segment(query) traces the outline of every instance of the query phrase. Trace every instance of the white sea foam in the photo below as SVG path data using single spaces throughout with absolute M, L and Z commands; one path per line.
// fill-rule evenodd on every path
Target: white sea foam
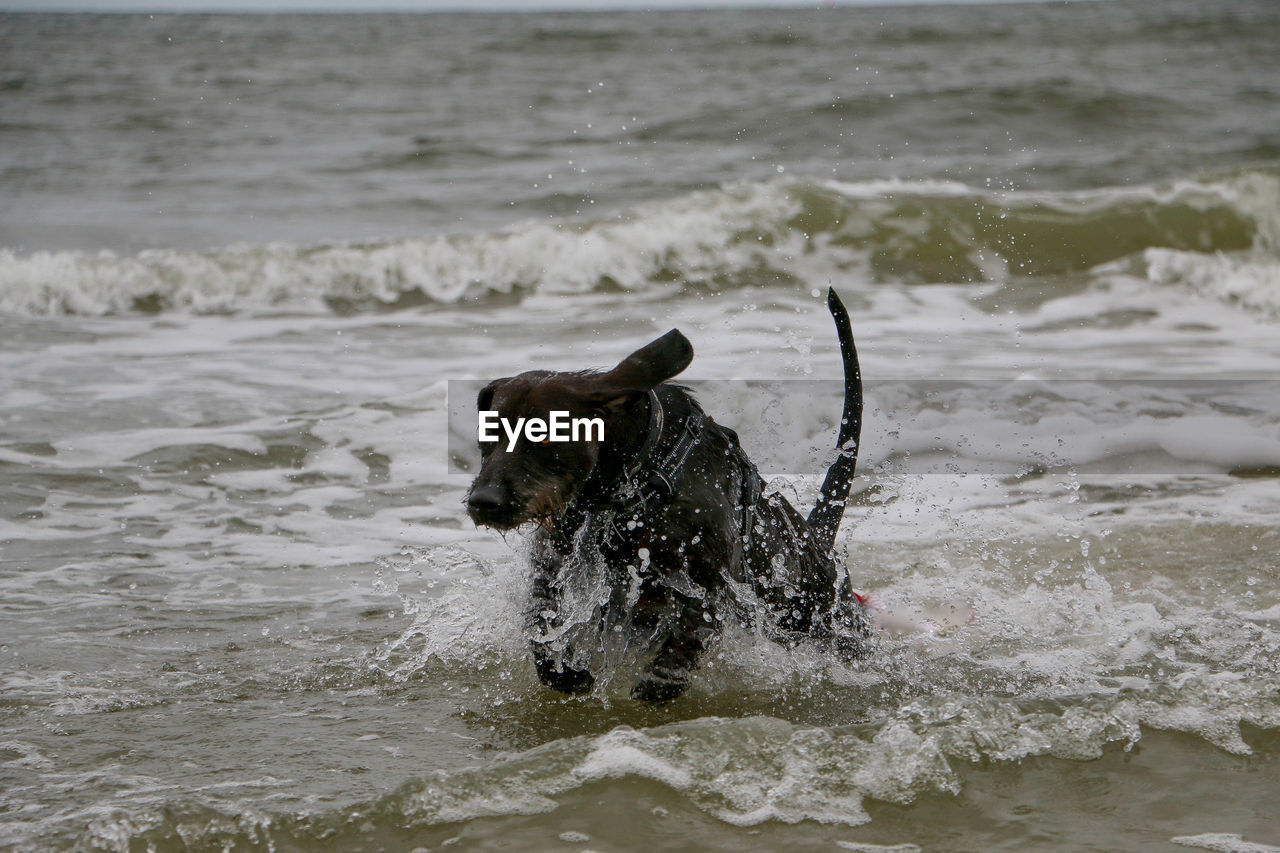
M 993 192 L 950 182 L 807 183 L 791 180 L 736 184 L 641 205 L 605 218 L 554 224 L 530 220 L 499 231 L 362 244 L 237 246 L 202 251 L 148 250 L 131 256 L 102 252 L 0 252 L 0 312 L 21 315 L 98 315 L 163 310 L 203 313 L 279 310 L 365 310 L 420 302 L 451 303 L 488 294 L 559 295 L 618 289 L 645 294 L 668 293 L 692 284 L 716 288 L 783 279 L 822 280 L 856 271 L 883 280 L 945 282 L 1006 281 L 1026 273 L 1029 263 L 1055 270 L 1080 270 L 1081 256 L 1094 265 L 1123 261 L 1131 253 L 1114 241 L 1115 216 L 1131 220 L 1152 282 L 1181 285 L 1271 316 L 1278 309 L 1276 220 L 1280 219 L 1280 180 L 1257 172 L 1219 182 L 1181 182 L 1166 188 L 1116 188 L 1073 193 Z M 1053 242 L 1024 233 L 1030 228 L 1042 230 L 1065 221 L 1080 232 L 1078 251 L 1050 254 Z M 1188 219 L 1213 213 L 1225 250 L 1201 245 L 1208 235 L 1189 228 Z M 1017 240 L 1031 241 L 1034 260 L 1025 260 Z M 1097 242 L 1101 256 L 1078 252 Z M 1157 229 L 1134 210 L 1147 210 Z
M 1243 839 L 1241 835 L 1232 833 L 1204 833 L 1196 835 L 1172 837 L 1170 841 L 1179 845 L 1212 851 L 1216 853 L 1280 853 L 1280 847 L 1248 841 Z
M 369 245 L 299 247 L 286 245 L 242 246 L 203 252 L 151 250 L 123 258 L 111 252 L 39 252 L 25 256 L 0 250 L 0 310 L 24 315 L 128 313 L 150 298 L 163 306 L 205 313 L 269 307 L 316 307 L 329 300 L 391 304 L 413 291 L 432 301 L 455 302 L 467 295 L 532 290 L 558 294 L 588 292 L 607 280 L 631 291 L 653 286 L 652 276 L 664 271 L 677 280 L 700 279 L 724 267 L 727 250 L 746 263 L 761 252 L 749 245 L 735 253 L 736 236 L 749 230 L 778 235 L 798 208 L 782 185 L 758 184 L 697 193 L 670 202 L 643 205 L 632 212 L 583 226 L 529 222 L 495 234 L 454 236 Z
M 748 827 L 773 819 L 791 823 L 806 820 L 855 826 L 866 822 L 865 798 L 906 804 L 925 792 L 960 790 L 953 762 L 1011 762 L 1042 754 L 1076 760 L 1098 758 L 1109 743 L 1130 746 L 1140 738 L 1140 725 L 1151 725 L 1143 702 L 1127 697 L 1089 706 L 1072 706 L 1059 713 L 1026 711 L 1010 700 L 952 696 L 906 704 L 888 721 L 877 725 L 809 727 L 769 717 L 703 718 L 643 729 L 620 727 L 604 735 L 560 740 L 507 759 L 488 769 L 436 776 L 422 791 L 396 807 L 427 823 L 503 813 L 527 813 L 554 806 L 554 797 L 602 778 L 645 778 L 675 790 L 722 821 Z
M 1210 254 L 1149 247 L 1143 254 L 1148 278 L 1157 284 L 1181 286 L 1261 312 L 1272 317 L 1280 316 L 1280 262 L 1271 252 L 1260 252 L 1238 255 L 1215 253 Z
M 702 396 L 711 414 L 737 431 L 777 488 L 804 509 L 812 504 L 840 408 L 839 355 L 818 285 L 673 292 L 541 294 L 534 288 L 520 304 L 459 305 L 396 313 L 75 318 L 47 320 L 52 342 L 15 351 L 10 364 L 28 387 L 0 392 L 11 435 L 2 452 L 17 509 L 0 524 L 6 547 L 35 555 L 30 568 L 4 578 L 6 599 L 17 613 L 53 603 L 89 620 L 143 606 L 179 622 L 216 604 L 247 620 L 264 610 L 344 608 L 381 617 L 325 645 L 329 665 L 287 673 L 297 683 L 339 683 L 352 699 L 393 705 L 404 690 L 477 721 L 484 747 L 459 737 L 455 765 L 480 769 L 431 775 L 409 811 L 424 823 L 554 809 L 557 795 L 606 778 L 653 780 L 728 823 L 815 820 L 851 825 L 866 820 L 866 797 L 898 802 L 960 785 L 957 761 L 1014 762 L 1030 756 L 1088 759 L 1141 740 L 1145 727 L 1193 733 L 1234 754 L 1249 752 L 1247 725 L 1277 726 L 1273 661 L 1280 643 L 1262 550 L 1280 503 L 1269 469 L 1280 456 L 1273 377 L 1280 369 L 1272 320 L 1192 288 L 1153 283 L 1132 263 L 1080 272 L 1076 285 L 996 308 L 1022 292 L 999 281 L 918 286 L 873 280 L 856 267 L 833 279 L 853 308 L 868 397 L 859 482 L 839 540 L 856 586 L 908 618 L 876 657 L 851 668 L 806 645 L 791 650 L 733 627 L 696 676 L 689 701 L 746 719 L 669 729 L 633 717 L 634 728 L 596 737 L 560 736 L 530 752 L 491 733 L 530 729 L 525 710 L 566 719 L 628 719 L 634 661 L 603 677 L 596 693 L 557 704 L 536 682 L 523 629 L 526 561 L 517 536 L 476 531 L 462 508 L 468 476 L 448 476 L 447 380 L 607 365 L 674 325 L 698 348 L 690 377 L 828 378 L 832 389 L 799 403 L 785 391 L 728 381 Z M 91 726 L 113 713 L 145 714 L 174 694 L 147 678 L 74 674 L 48 685 L 15 686 L 55 720 Z M 273 620 L 252 626 L 266 644 L 286 633 Z M 55 547 L 86 555 L 69 566 L 43 557 Z M 495 741 L 511 755 L 503 764 L 482 750 Z M 115 839 L 144 831 L 104 822 Z M 249 647 L 239 620 L 226 630 Z

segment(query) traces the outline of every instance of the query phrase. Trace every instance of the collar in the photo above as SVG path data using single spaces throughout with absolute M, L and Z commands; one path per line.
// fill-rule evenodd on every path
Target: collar
M 696 406 L 679 423 L 680 429 L 675 442 L 662 456 L 657 454 L 669 418 L 656 392 L 651 389 L 648 394 L 648 422 L 644 439 L 627 471 L 610 490 L 596 508 L 611 509 L 619 516 L 638 518 L 668 504 L 684 481 L 684 465 L 693 449 L 701 439 L 708 419 Z

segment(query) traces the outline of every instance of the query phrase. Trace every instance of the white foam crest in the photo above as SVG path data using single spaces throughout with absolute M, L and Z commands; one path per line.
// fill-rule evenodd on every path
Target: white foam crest
M 125 256 L 110 252 L 37 252 L 27 255 L 0 249 L 0 311 L 20 315 L 100 315 L 166 309 L 204 314 L 273 309 L 326 310 L 330 304 L 373 307 L 417 300 L 451 303 L 482 293 L 583 294 L 607 284 L 636 292 L 676 290 L 691 282 L 713 282 L 730 272 L 769 266 L 815 282 L 864 267 L 870 246 L 853 247 L 791 226 L 806 206 L 842 203 L 811 199 L 815 187 L 789 179 L 737 184 L 644 204 L 604 219 L 552 223 L 529 220 L 492 233 L 450 235 L 379 243 L 302 246 L 277 244 L 190 251 L 156 249 Z M 1147 249 L 1148 278 L 1158 283 L 1187 282 L 1192 289 L 1264 312 L 1277 311 L 1277 248 L 1280 244 L 1280 180 L 1256 173 L 1217 183 L 1180 182 L 1167 187 L 1111 188 L 1082 192 L 991 191 L 953 182 L 876 181 L 859 184 L 832 182 L 817 185 L 819 194 L 834 194 L 872 219 L 884 213 L 873 204 L 903 196 L 954 198 L 969 196 L 1016 213 L 1022 207 L 1049 207 L 1084 216 L 1117 205 L 1231 206 L 1256 223 L 1258 244 L 1254 252 L 1210 255 L 1159 248 Z M 992 282 L 1008 279 L 999 251 L 975 245 L 969 259 Z M 825 211 L 839 222 L 848 214 Z M 961 281 L 973 274 L 957 268 Z
M 982 194 L 982 191 L 959 181 L 884 179 L 858 182 L 836 181 L 824 181 L 823 185 L 847 198 L 861 200 L 879 199 L 888 196 L 912 195 L 962 197 Z
M 687 789 L 692 785 L 693 776 L 689 771 L 645 750 L 636 740 L 645 737 L 631 729 L 616 729 L 598 740 L 591 751 L 573 772 L 582 780 L 589 781 L 636 776 L 651 779 L 678 790 Z
M 1253 219 L 1257 228 L 1255 244 L 1251 251 L 1203 253 L 1154 247 L 1146 249 L 1143 256 L 1148 278 L 1157 284 L 1183 286 L 1207 296 L 1240 305 L 1273 318 L 1280 318 L 1280 175 L 1253 173 L 1227 182 L 1225 187 L 1233 202 Z
M 792 823 L 807 820 L 858 826 L 870 819 L 861 803 L 866 796 L 906 804 L 923 790 L 957 791 L 955 777 L 932 737 L 917 734 L 904 725 L 891 725 L 869 736 L 851 728 L 807 728 L 769 717 L 707 718 L 638 730 L 623 725 L 601 736 L 572 738 L 547 744 L 481 771 L 441 776 L 410 800 L 408 811 L 431 822 L 500 813 L 512 805 L 519 810 L 546 805 L 552 797 L 601 779 L 636 777 L 654 780 L 688 796 L 696 805 L 729 824 L 750 826 L 774 819 Z
M 1264 173 L 1251 172 L 1239 177 L 1215 181 L 1180 180 L 1161 185 L 1117 186 L 1075 190 L 994 189 L 974 186 L 957 181 L 888 179 L 860 182 L 826 181 L 822 185 L 850 199 L 870 200 L 896 196 L 955 197 L 977 196 L 991 203 L 1015 208 L 1022 206 L 1056 206 L 1070 212 L 1087 212 L 1103 210 L 1123 204 L 1144 203 L 1161 206 L 1179 203 L 1205 208 L 1226 203 L 1238 206 L 1252 214 L 1264 216 L 1274 212 L 1270 205 L 1280 184 L 1280 179 Z
M 1209 254 L 1160 248 L 1147 248 L 1143 255 L 1148 278 L 1157 284 L 1183 286 L 1201 294 L 1263 313 L 1271 317 L 1280 317 L 1280 260 L 1272 253 L 1259 251 L 1243 254 L 1214 253 Z
M 541 814 L 558 808 L 557 797 L 601 780 L 639 778 L 665 785 L 708 814 L 731 825 L 749 827 L 773 820 L 792 823 L 808 820 L 852 827 L 869 822 L 866 799 L 905 804 L 928 792 L 959 793 L 960 783 L 953 762 L 1014 762 L 1037 754 L 1079 759 L 1099 757 L 1107 743 L 1133 744 L 1140 733 L 1132 708 L 1106 709 L 1069 708 L 1062 714 L 1024 712 L 1008 701 L 935 699 L 909 706 L 883 724 L 813 727 L 766 716 L 729 718 L 707 717 L 641 729 L 622 725 L 602 735 L 565 738 L 500 758 L 480 768 L 453 772 L 439 771 L 369 805 L 368 812 L 389 817 L 399 826 L 443 825 L 488 816 Z M 126 841 L 147 827 L 122 823 L 115 827 Z M 911 851 L 914 846 L 868 847 L 849 842 L 844 849 Z
M 1280 847 L 1247 841 L 1240 834 L 1232 833 L 1204 833 L 1195 835 L 1172 837 L 1170 842 L 1183 846 L 1212 851 L 1216 853 L 1280 853 Z
M 752 230 L 781 235 L 788 217 L 800 210 L 782 182 L 737 185 L 647 204 L 605 221 L 561 224 L 528 222 L 491 234 L 444 236 L 379 244 L 304 247 L 281 244 L 232 247 L 208 251 L 148 250 L 129 257 L 109 252 L 38 252 L 24 256 L 0 250 L 0 311 L 22 315 L 103 314 L 127 313 L 149 303 L 202 314 L 274 307 L 322 309 L 324 300 L 391 303 L 414 291 L 433 301 L 454 302 L 469 294 L 533 289 L 555 294 L 588 292 L 607 279 L 629 290 L 655 286 L 653 276 L 664 271 L 681 280 L 696 280 L 723 268 L 727 253 L 743 261 L 764 251 L 763 247 L 734 247 L 736 236 Z
M 853 826 L 869 821 L 864 799 L 906 804 L 924 792 L 959 792 L 960 783 L 952 762 L 1014 762 L 1041 754 L 1080 761 L 1100 757 L 1108 744 L 1119 743 L 1128 749 L 1140 739 L 1144 715 L 1139 703 L 1126 699 L 1089 706 L 1068 707 L 1061 714 L 1022 710 L 1015 702 L 984 697 L 929 698 L 903 707 L 895 716 L 879 725 L 810 727 L 770 717 L 704 718 L 637 730 L 623 725 L 605 734 L 554 741 L 481 770 L 439 775 L 403 805 L 414 820 L 430 823 L 489 815 L 554 809 L 554 797 L 600 779 L 636 777 L 656 781 L 688 797 L 698 807 L 726 823 L 749 827 L 772 819 L 791 823 L 808 820 Z

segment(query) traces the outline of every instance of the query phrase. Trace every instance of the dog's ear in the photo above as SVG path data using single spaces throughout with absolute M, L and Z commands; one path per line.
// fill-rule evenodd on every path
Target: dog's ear
M 672 330 L 629 355 L 610 371 L 598 377 L 596 384 L 600 394 L 617 395 L 646 392 L 683 371 L 691 363 L 693 356 L 693 347 L 684 335 L 676 329 Z
M 481 390 L 477 397 L 477 411 L 482 412 L 491 410 L 493 397 L 497 389 L 502 385 L 509 381 L 509 378 L 500 378 L 492 381 Z

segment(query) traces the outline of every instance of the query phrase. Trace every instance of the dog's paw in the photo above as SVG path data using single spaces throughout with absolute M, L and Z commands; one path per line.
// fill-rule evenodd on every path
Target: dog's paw
M 632 697 L 639 700 L 652 703 L 660 703 L 670 701 L 680 696 L 687 690 L 689 683 L 686 675 L 670 670 L 663 670 L 662 672 L 650 671 L 641 677 L 631 692 Z
M 554 690 L 569 694 L 580 694 L 590 692 L 594 686 L 595 680 L 589 671 L 575 669 L 565 665 L 557 667 L 555 662 L 546 658 L 540 658 L 535 661 L 538 677 L 542 684 Z

